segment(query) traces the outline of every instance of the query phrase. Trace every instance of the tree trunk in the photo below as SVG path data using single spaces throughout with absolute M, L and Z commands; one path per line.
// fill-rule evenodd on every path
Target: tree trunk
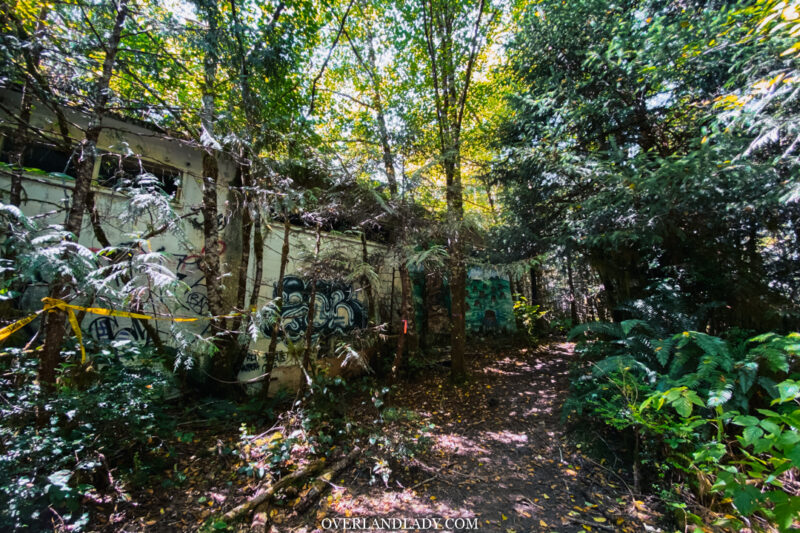
M 467 374 L 465 357 L 466 335 L 466 267 L 460 235 L 463 221 L 463 204 L 461 174 L 456 155 L 452 154 L 445 159 L 445 172 L 447 180 L 447 191 L 448 219 L 451 226 L 450 247 L 450 273 L 451 315 L 451 379 L 457 382 L 464 380 Z
M 373 324 L 378 325 L 380 321 L 379 313 L 377 308 L 375 294 L 369 277 L 365 275 L 362 278 L 362 284 L 367 296 L 369 310 L 367 315 L 372 318 Z M 369 258 L 367 246 L 367 241 L 365 233 L 361 232 L 362 254 L 362 260 L 365 265 L 369 265 Z
M 121 0 L 109 40 L 105 48 L 106 52 L 100 77 L 95 83 L 93 108 L 83 140 L 80 146 L 81 154 L 76 165 L 77 169 L 72 198 L 65 224 L 65 229 L 70 235 L 70 239 L 77 243 L 80 236 L 86 204 L 86 197 L 90 190 L 96 155 L 96 147 L 102 128 L 102 121 L 110 93 L 109 86 L 122 34 L 123 25 L 128 14 L 128 0 Z M 42 349 L 38 376 L 40 384 L 44 391 L 49 392 L 54 391 L 56 378 L 55 374 L 60 358 L 60 352 L 65 333 L 66 312 L 60 309 L 47 313 L 44 319 L 45 343 Z M 58 299 L 64 299 L 70 292 L 69 281 L 62 277 L 52 283 L 49 296 Z
M 219 9 L 216 0 L 197 0 L 198 9 L 208 26 L 204 36 L 203 79 L 201 90 L 202 96 L 202 109 L 200 115 L 203 132 L 201 139 L 204 149 L 202 157 L 202 184 L 203 248 L 199 265 L 206 281 L 206 294 L 211 315 L 217 317 L 228 312 L 223 298 L 219 230 L 218 188 L 219 170 L 217 158 L 218 145 L 215 140 L 216 105 L 215 92 L 216 78 L 219 59 L 219 32 L 218 23 Z M 220 349 L 213 357 L 211 363 L 211 375 L 218 383 L 235 381 L 236 366 L 226 341 L 228 338 L 227 319 L 216 318 L 211 321 L 210 328 L 213 338 L 213 343 Z
M 396 270 L 394 267 L 392 270 L 392 277 L 390 293 L 389 309 L 388 326 L 388 333 L 391 334 L 393 333 L 394 302 L 395 290 Z M 401 314 L 402 312 L 402 304 L 401 306 Z
M 572 255 L 571 251 L 567 251 L 566 260 L 567 265 L 570 311 L 570 316 L 573 326 L 579 323 L 576 300 L 572 266 Z
M 247 278 L 250 259 L 253 222 L 250 212 L 251 203 L 250 200 L 250 169 L 249 165 L 243 164 L 240 168 L 242 187 L 242 194 L 239 196 L 242 202 L 241 207 L 242 218 L 241 253 L 241 259 L 238 271 L 238 280 L 236 304 L 237 310 L 242 313 L 246 313 L 247 285 Z M 241 316 L 234 319 L 232 325 L 232 330 L 237 331 L 241 326 L 243 318 Z
M 409 323 L 413 309 L 411 302 L 411 288 L 410 284 L 407 280 L 411 281 L 408 273 L 408 269 L 405 261 L 401 261 L 399 269 L 400 273 L 401 285 L 400 324 L 398 334 L 397 348 L 391 371 L 391 382 L 396 381 L 404 362 L 406 347 L 408 341 Z
M 215 151 L 214 130 L 216 119 L 215 87 L 218 62 L 218 7 L 215 0 L 198 0 L 198 6 L 208 26 L 204 39 L 205 53 L 203 60 L 203 71 L 201 120 L 204 134 L 207 138 L 202 140 L 205 147 L 202 158 L 202 206 L 204 247 L 200 264 L 206 280 L 206 288 L 210 311 L 212 315 L 224 314 L 223 301 L 220 284 L 220 263 L 218 221 L 218 200 L 217 189 L 219 169 Z M 221 329 L 225 326 L 221 323 L 215 323 L 214 328 Z
M 224 314 L 224 307 L 220 282 L 220 258 L 219 247 L 217 187 L 218 169 L 216 157 L 207 150 L 203 153 L 202 164 L 203 168 L 202 173 L 203 188 L 202 195 L 203 232 L 204 246 L 201 263 L 206 282 L 206 288 L 210 311 L 213 316 Z M 221 320 L 215 324 L 217 329 L 224 329 L 224 321 Z
M 398 190 L 394 164 L 394 159 L 390 144 L 388 130 L 386 124 L 385 116 L 380 87 L 380 81 L 377 74 L 377 62 L 370 32 L 368 43 L 369 43 L 370 78 L 371 78 L 373 87 L 373 102 L 376 112 L 376 119 L 378 126 L 381 143 L 383 160 L 389 186 L 391 197 L 396 196 Z
M 288 263 L 290 246 L 289 241 L 291 224 L 290 223 L 288 211 L 284 208 L 284 234 L 279 271 L 279 275 L 276 287 L 277 297 L 277 301 L 275 322 L 272 329 L 270 342 L 263 371 L 264 378 L 262 392 L 265 399 L 269 393 L 270 376 L 275 364 L 278 338 L 281 326 L 283 301 L 283 289 L 286 267 Z
M 200 266 L 206 282 L 206 291 L 211 315 L 217 317 L 226 313 L 222 297 L 217 209 L 217 190 L 218 168 L 216 158 L 208 147 L 202 156 L 202 179 L 203 185 L 202 196 L 203 234 L 204 246 L 201 256 Z M 235 369 L 229 353 L 223 343 L 220 350 L 212 357 L 211 365 L 211 374 L 219 383 L 235 380 Z M 226 333 L 226 319 L 220 318 L 211 319 L 210 330 L 213 336 L 213 343 L 220 348 L 220 336 Z
M 29 132 L 33 98 L 33 88 L 34 80 L 32 72 L 25 79 L 20 102 L 20 113 L 15 137 L 12 141 L 13 147 L 10 161 L 13 168 L 10 187 L 10 205 L 21 206 L 22 177 L 24 162 L 24 153 L 29 141 Z M 37 26 L 33 40 L 33 45 L 27 60 L 31 69 L 35 69 L 39 67 L 42 49 L 40 36 L 45 27 L 45 20 L 49 9 L 45 6 L 40 9 L 37 22 Z
M 263 259 L 264 239 L 262 231 L 260 213 L 256 210 L 256 214 L 254 222 L 254 232 L 253 245 L 255 257 L 255 269 L 253 285 L 249 306 L 251 310 L 257 307 L 260 291 L 263 275 Z
M 307 318 L 307 324 L 305 334 L 305 348 L 302 363 L 303 368 L 308 375 L 310 375 L 310 361 L 313 345 L 314 324 L 316 311 L 316 299 L 318 276 L 318 267 L 317 263 L 320 250 L 321 236 L 321 225 L 317 224 L 313 269 L 311 280 L 311 290 L 309 300 Z
M 427 48 L 438 130 L 440 155 L 446 179 L 447 222 L 449 226 L 450 282 L 452 309 L 451 352 L 451 378 L 455 381 L 462 381 L 466 376 L 465 348 L 466 338 L 466 266 L 462 239 L 463 207 L 461 170 L 461 147 L 460 143 L 463 120 L 473 70 L 480 47 L 479 35 L 485 6 L 485 0 L 479 0 L 474 24 L 468 50 L 458 51 L 455 26 L 457 11 L 447 4 L 424 3 L 421 13 Z M 465 64 L 462 86 L 457 86 L 460 76 L 457 68 Z M 459 52 L 469 52 L 462 56 Z
M 465 320 L 466 310 L 466 269 L 462 258 L 458 257 L 452 262 L 451 275 L 452 279 L 450 283 L 452 312 L 451 349 L 451 378 L 456 382 L 464 380 L 467 374 L 465 357 L 466 337 L 466 324 Z
M 415 305 L 412 279 L 408 267 L 400 269 L 401 284 L 403 285 L 408 296 L 406 304 L 407 344 L 407 352 L 410 357 L 417 355 L 419 350 L 419 343 L 418 326 L 416 322 L 416 310 Z

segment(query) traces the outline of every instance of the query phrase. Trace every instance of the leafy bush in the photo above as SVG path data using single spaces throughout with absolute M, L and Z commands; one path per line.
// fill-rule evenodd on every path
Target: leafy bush
M 542 309 L 540 305 L 531 305 L 528 301 L 526 297 L 522 296 L 518 300 L 514 302 L 513 310 L 517 323 L 523 327 L 529 339 L 535 339 L 545 332 L 547 328 L 544 319 L 548 311 Z
M 4 372 L 0 381 L 5 401 L 0 406 L 0 438 L 3 444 L 0 450 L 0 529 L 9 530 L 27 527 L 35 530 L 47 527 L 56 516 L 47 508 L 52 508 L 74 530 L 80 530 L 90 518 L 81 503 L 113 490 L 121 490 L 108 470 L 118 467 L 123 479 L 136 471 L 135 453 L 146 454 L 154 447 L 150 442 L 166 424 L 160 400 L 170 383 L 168 375 L 150 353 L 134 344 L 119 343 L 103 347 L 89 346 L 90 360 L 82 366 L 70 362 L 63 365 L 58 391 L 50 397 L 43 396 L 34 380 L 37 360 L 34 354 L 17 349 L 9 349 L 0 354 L 0 366 Z M 74 351 L 65 350 L 68 362 L 81 358 Z
M 732 331 L 723 338 L 696 331 L 665 334 L 663 323 L 634 319 L 616 323 L 588 323 L 572 329 L 570 337 L 584 336 L 577 349 L 582 359 L 581 374 L 576 377 L 564 412 L 579 417 L 596 416 L 612 429 L 631 436 L 636 444 L 634 473 L 640 465 L 652 465 L 651 471 L 679 471 L 692 488 L 699 503 L 716 515 L 717 526 L 761 528 L 767 522 L 786 532 L 800 511 L 800 498 L 790 484 L 786 485 L 787 473 L 800 467 L 800 411 L 797 361 L 800 350 L 800 334 L 781 335 L 770 333 L 746 338 L 742 331 Z M 701 525 L 708 520 L 688 511 L 685 504 L 673 504 L 681 508 L 687 518 Z

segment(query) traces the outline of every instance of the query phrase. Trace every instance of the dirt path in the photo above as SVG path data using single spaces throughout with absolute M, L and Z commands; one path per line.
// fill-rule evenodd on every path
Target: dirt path
M 582 454 L 579 445 L 569 442 L 560 411 L 568 389 L 568 369 L 574 346 L 566 343 L 555 343 L 535 348 L 479 348 L 469 357 L 471 378 L 467 384 L 456 388 L 448 382 L 449 369 L 442 366 L 428 369 L 419 381 L 401 384 L 383 414 L 382 424 L 375 420 L 377 409 L 369 402 L 349 407 L 353 439 L 360 438 L 362 448 L 370 448 L 351 469 L 332 481 L 332 488 L 317 505 L 299 517 L 285 505 L 298 495 L 289 496 L 269 510 L 269 533 L 321 533 L 347 531 L 474 531 L 512 533 L 535 532 L 621 531 L 625 532 L 656 531 L 645 505 L 630 494 L 624 472 L 601 465 Z M 253 495 L 263 482 L 240 473 L 243 463 L 231 452 L 239 438 L 235 417 L 226 427 L 200 431 L 169 449 L 176 454 L 177 464 L 160 475 L 160 486 L 152 483 L 135 493 L 131 502 L 100 513 L 93 531 L 192 531 Z M 368 434 L 377 435 L 379 440 L 366 444 Z M 381 472 L 389 474 L 387 484 L 380 479 Z M 246 524 L 234 528 L 238 531 L 250 530 Z
M 319 507 L 300 519 L 275 526 L 280 531 L 308 532 L 353 530 L 354 525 L 376 525 L 373 519 L 406 519 L 405 527 L 430 525 L 421 520 L 437 518 L 442 531 L 466 531 L 477 524 L 479 531 L 518 532 L 549 531 L 654 531 L 644 523 L 649 519 L 641 502 L 636 502 L 620 475 L 582 455 L 579 449 L 566 440 L 560 411 L 568 388 L 567 372 L 573 345 L 558 343 L 534 349 L 517 349 L 472 356 L 472 378 L 468 385 L 456 388 L 448 384 L 446 367 L 430 372 L 421 382 L 403 385 L 395 396 L 395 405 L 436 426 L 429 435 L 434 443 L 424 455 L 395 464 L 388 484 L 368 483 L 371 464 L 365 463 L 342 479 Z

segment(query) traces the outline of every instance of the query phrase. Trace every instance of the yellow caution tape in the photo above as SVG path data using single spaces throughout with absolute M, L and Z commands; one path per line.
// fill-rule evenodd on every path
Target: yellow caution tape
M 222 318 L 233 318 L 241 316 L 241 313 L 208 317 L 176 317 L 154 316 L 138 313 L 93 307 L 84 307 L 71 304 L 59 299 L 45 297 L 41 299 L 45 306 L 37 312 L 0 329 L 0 342 L 1 342 L 45 312 L 49 312 L 55 309 L 60 309 L 68 312 L 68 319 L 78 341 L 81 351 L 81 364 L 85 363 L 86 357 L 82 334 L 75 311 L 81 311 L 104 316 L 112 316 L 146 320 L 166 320 L 176 322 L 194 322 L 204 320 L 212 320 Z
M 4 340 L 12 334 L 22 328 L 29 323 L 39 316 L 40 314 L 44 312 L 44 309 L 39 311 L 34 314 L 24 318 L 0 329 L 0 341 Z

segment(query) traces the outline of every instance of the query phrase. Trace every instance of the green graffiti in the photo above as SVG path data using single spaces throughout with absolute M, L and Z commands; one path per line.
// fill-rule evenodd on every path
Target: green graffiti
M 515 331 L 516 327 L 509 280 L 496 276 L 485 278 L 471 278 L 467 280 L 466 301 L 467 305 L 466 326 L 469 333 L 476 334 L 501 334 Z M 439 276 L 427 276 L 422 272 L 412 272 L 411 274 L 416 325 L 420 334 L 449 334 L 451 306 L 448 281 Z
M 514 331 L 516 327 L 513 311 L 513 306 L 509 280 L 495 276 L 485 279 L 469 279 L 467 286 L 467 307 L 466 326 L 469 332 L 485 334 L 504 333 Z

